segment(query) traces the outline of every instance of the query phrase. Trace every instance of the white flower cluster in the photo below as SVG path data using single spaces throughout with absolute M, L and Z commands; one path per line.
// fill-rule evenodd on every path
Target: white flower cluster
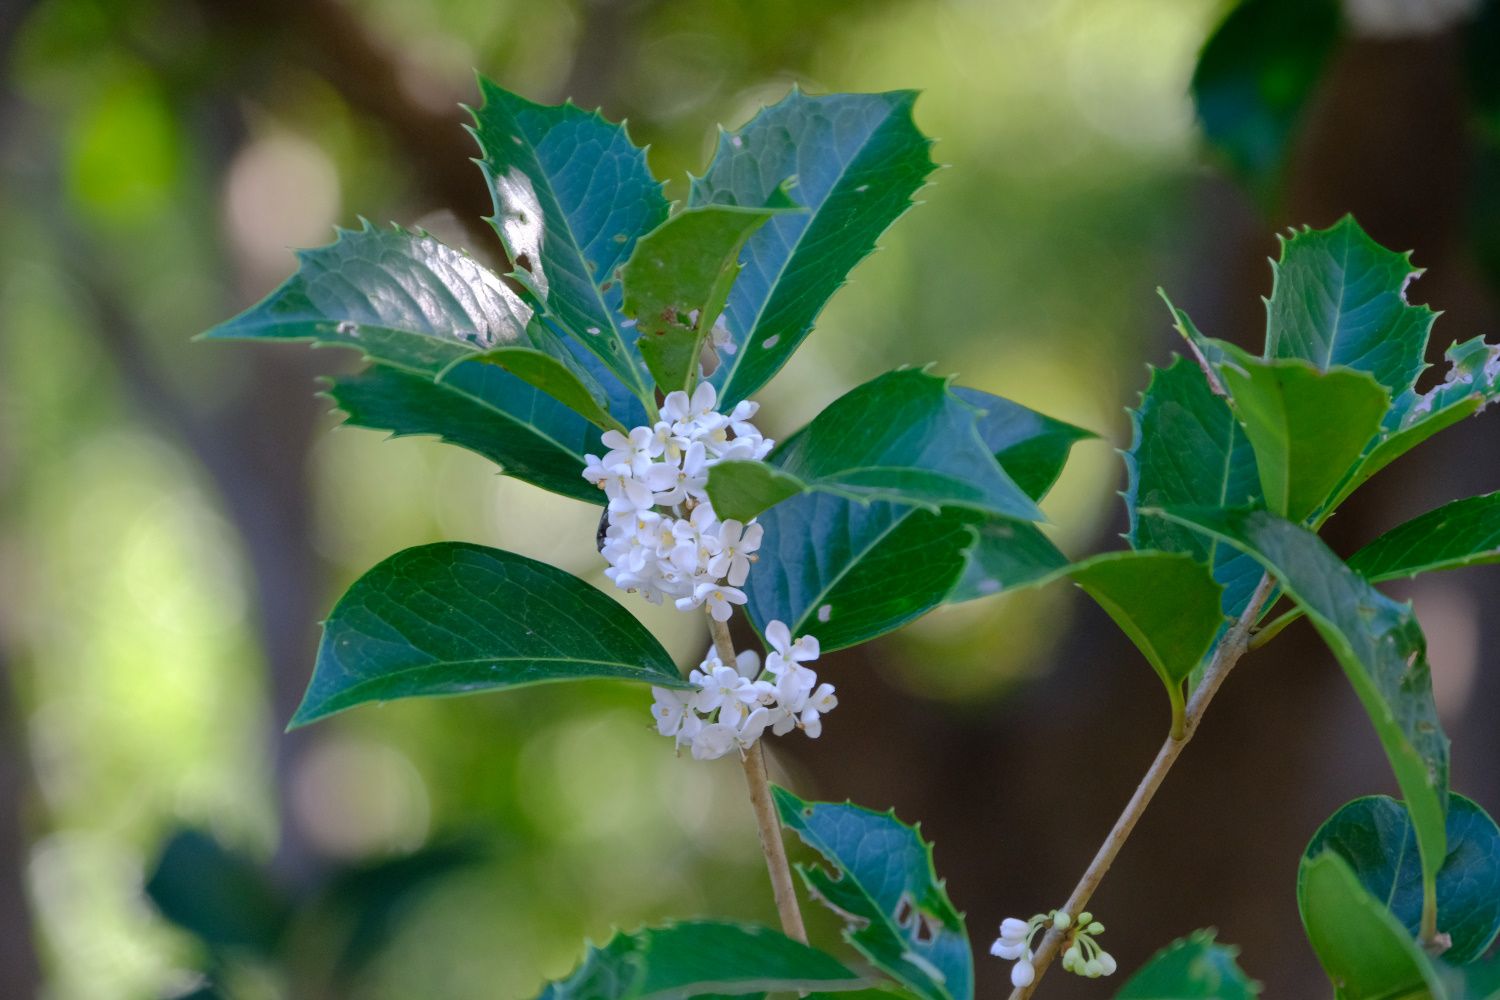
M 1117 967 L 1115 959 L 1093 939 L 1106 928 L 1086 911 L 1080 914 L 1076 925 L 1065 911 L 1034 915 L 1028 922 L 1013 917 L 1005 919 L 1000 926 L 1000 935 L 991 948 L 991 955 L 1016 962 L 1010 974 L 1013 986 L 1020 988 L 1031 985 L 1035 978 L 1034 955 L 1031 944 L 1037 932 L 1049 924 L 1062 932 L 1072 931 L 1062 959 L 1062 968 L 1089 979 L 1113 974 Z
M 678 747 L 688 746 L 695 759 L 718 759 L 734 749 L 745 751 L 769 729 L 778 736 L 797 728 L 813 739 L 821 735 L 822 717 L 838 705 L 832 684 L 819 684 L 816 672 L 803 665 L 816 659 L 821 651 L 816 637 L 802 636 L 793 641 L 788 626 L 775 620 L 766 628 L 766 637 L 773 647 L 761 672 L 758 656 L 752 651 L 740 652 L 734 665 L 726 665 L 712 649 L 688 678 L 699 689 L 689 692 L 654 687 L 653 711 L 660 734 L 675 738 Z
M 728 415 L 716 412 L 716 389 L 705 380 L 690 396 L 679 390 L 667 395 L 661 408 L 661 419 L 652 426 L 638 426 L 626 434 L 611 429 L 600 440 L 610 450 L 602 457 L 587 455 L 584 477 L 604 490 L 609 498 L 606 529 L 600 550 L 610 565 L 605 574 L 621 589 L 638 592 L 654 604 L 670 597 L 681 611 L 706 605 L 716 621 L 727 621 L 734 605 L 746 603 L 743 587 L 763 533 L 760 524 L 718 519 L 705 492 L 708 469 L 721 460 L 764 458 L 774 445 L 749 422 L 759 404 L 742 400 Z

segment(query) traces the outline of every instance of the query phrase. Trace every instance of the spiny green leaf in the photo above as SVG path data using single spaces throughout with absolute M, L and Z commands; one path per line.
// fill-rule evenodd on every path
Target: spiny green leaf
M 1205 44 L 1192 78 L 1191 91 L 1206 136 L 1264 199 L 1274 191 L 1286 148 L 1339 37 L 1338 5 L 1318 0 L 1247 0 L 1235 6 Z
M 1002 397 L 964 386 L 950 386 L 951 393 L 982 412 L 977 421 L 980 436 L 1013 481 L 1032 499 L 1039 502 L 1054 485 L 1062 470 L 1073 445 L 1081 441 L 1098 438 L 1097 434 L 1045 415 Z
M 823 856 L 833 870 L 814 865 L 797 866 L 809 889 L 849 922 L 844 937 L 877 967 L 926 1000 L 971 1000 L 974 988 L 972 958 L 962 915 L 955 910 L 933 868 L 932 850 L 915 829 L 897 820 L 892 813 L 879 813 L 850 804 L 805 802 L 781 787 L 772 788 L 782 823 Z
M 537 1000 L 707 1000 L 711 996 L 761 996 L 768 992 L 796 993 L 814 989 L 828 993 L 862 995 L 868 983 L 831 956 L 764 927 L 702 921 L 670 924 L 629 934 L 619 933 L 603 948 L 591 948 L 580 967 L 566 979 L 548 985 Z
M 967 562 L 958 583 L 945 599 L 949 603 L 957 603 L 1045 583 L 1055 579 L 1069 564 L 1067 557 L 1034 525 L 1005 518 L 965 515 L 966 519 L 957 517 L 958 512 L 945 512 L 943 516 L 954 516 L 956 522 L 968 524 L 976 536 L 967 553 Z
M 1222 589 L 1214 580 L 1207 567 L 1188 554 L 1147 551 L 1108 552 L 1070 567 L 1067 574 L 1095 599 L 1140 650 L 1165 685 L 1172 705 L 1173 734 L 1182 735 L 1184 703 L 1183 683 L 1206 654 L 1226 621 L 1221 609 Z
M 479 355 L 475 360 L 497 366 L 563 404 L 583 418 L 601 429 L 626 431 L 625 426 L 609 414 L 606 400 L 589 388 L 571 367 L 558 358 L 531 347 L 511 346 L 494 349 Z
M 1254 450 L 1267 508 L 1297 522 L 1319 509 L 1375 436 L 1390 405 L 1389 394 L 1368 374 L 1342 368 L 1322 372 L 1300 359 L 1263 362 L 1241 356 L 1218 369 L 1232 398 L 1234 409 Z
M 1412 577 L 1425 572 L 1500 562 L 1500 492 L 1455 501 L 1421 515 L 1385 533 L 1355 553 L 1348 561 L 1349 566 L 1373 582 Z
M 1410 255 L 1387 250 L 1369 237 L 1348 215 L 1326 230 L 1305 229 L 1282 241 L 1282 259 L 1273 265 L 1273 291 L 1268 303 L 1266 358 L 1296 358 L 1308 361 L 1323 371 L 1337 365 L 1368 373 L 1396 399 L 1409 389 L 1425 366 L 1423 357 L 1435 315 L 1427 306 L 1411 306 L 1404 297 L 1407 284 L 1421 272 L 1411 266 Z
M 1133 442 L 1125 457 L 1129 478 L 1125 499 L 1130 519 L 1129 541 L 1133 547 L 1186 553 L 1213 569 L 1214 578 L 1225 587 L 1221 605 L 1226 616 L 1235 619 L 1242 613 L 1263 573 L 1252 557 L 1216 539 L 1162 518 L 1141 515 L 1142 508 L 1186 506 L 1227 507 L 1259 505 L 1263 500 L 1254 451 L 1225 399 L 1213 392 L 1202 369 L 1190 359 L 1178 358 L 1166 369 L 1152 369 L 1150 382 L 1132 416 Z
M 1261 988 L 1239 968 L 1236 960 L 1239 948 L 1215 943 L 1213 930 L 1200 930 L 1163 948 L 1129 979 L 1116 995 L 1114 1000 L 1254 1000 Z
M 624 288 L 623 310 L 638 321 L 639 349 L 661 392 L 692 389 L 705 344 L 741 268 L 737 258 L 750 235 L 775 214 L 799 209 L 779 187 L 764 207 L 717 204 L 691 207 L 677 213 L 640 239 L 621 272 Z
M 1032 521 L 1043 517 L 1033 501 L 1009 478 L 981 437 L 977 422 L 981 412 L 948 391 L 948 381 L 916 369 L 888 372 L 838 398 L 784 444 L 768 459 L 780 475 L 751 477 L 728 461 L 710 470 L 707 489 L 718 515 L 745 521 L 783 499 L 798 483 L 802 491 L 826 492 L 863 502 L 885 501 L 928 508 L 956 507 Z M 724 485 L 722 468 L 730 474 L 733 490 Z
M 1431 960 L 1391 912 L 1365 889 L 1346 861 L 1332 850 L 1303 858 L 1298 876 L 1298 903 L 1308 940 L 1342 1000 L 1414 1000 L 1419 997 L 1448 1000 Z
M 1374 725 L 1413 817 L 1425 884 L 1432 888 L 1445 856 L 1444 818 L 1448 794 L 1448 741 L 1441 728 L 1433 698 L 1424 637 L 1410 607 L 1388 599 L 1336 557 L 1314 533 L 1263 511 L 1176 510 L 1161 514 L 1221 538 L 1253 555 L 1280 583 L 1290 598 L 1304 609 L 1340 663 Z
M 374 361 L 431 376 L 460 358 L 504 344 L 522 342 L 532 312 L 498 277 L 464 253 L 449 248 L 427 234 L 399 229 L 377 230 L 367 222 L 361 230 L 340 230 L 333 245 L 298 252 L 299 270 L 258 305 L 201 335 L 207 339 L 311 340 L 319 344 L 353 347 Z
M 911 198 L 934 168 L 927 139 L 912 122 L 913 92 L 811 96 L 794 89 L 782 102 L 763 110 L 739 131 L 722 134 L 713 160 L 702 177 L 693 180 L 689 205 L 765 205 L 776 189 L 786 183 L 794 200 L 808 209 L 806 213 L 781 215 L 752 235 L 739 258 L 744 269 L 730 293 L 724 318 L 738 351 L 712 377 L 725 407 L 750 396 L 776 373 L 806 336 L 827 300 L 843 283 L 851 269 L 873 250 L 882 232 L 909 207 Z
M 604 362 L 611 371 L 642 400 L 650 398 L 649 386 L 635 343 L 635 333 L 620 314 L 621 292 L 615 271 L 628 259 L 638 238 L 658 226 L 668 216 L 668 205 L 646 163 L 645 153 L 631 142 L 624 128 L 570 104 L 547 106 L 532 103 L 480 77 L 482 106 L 471 112 L 482 155 L 480 162 L 495 203 L 494 225 L 515 268 L 514 276 L 558 323 Z
M 452 695 L 548 682 L 594 678 L 617 678 L 666 687 L 686 687 L 667 651 L 625 608 L 592 586 L 552 566 L 511 553 L 466 543 L 448 542 L 410 548 L 383 561 L 360 578 L 338 602 L 325 624 L 313 678 L 291 725 L 296 727 L 362 703 L 417 696 Z
M 1413 937 L 1419 934 L 1423 902 L 1423 883 L 1414 831 L 1405 805 L 1387 796 L 1366 796 L 1345 804 L 1317 831 L 1304 853 L 1309 859 L 1331 850 L 1345 860 L 1366 890 L 1384 905 Z M 1442 957 L 1446 963 L 1463 964 L 1474 960 L 1486 950 L 1500 930 L 1500 830 L 1480 806 L 1460 795 L 1452 794 L 1449 801 L 1446 826 L 1447 856 L 1437 876 L 1437 929 L 1452 940 Z

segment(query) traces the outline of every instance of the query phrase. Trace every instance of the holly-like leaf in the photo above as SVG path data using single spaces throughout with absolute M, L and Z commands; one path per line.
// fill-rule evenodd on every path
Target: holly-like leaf
M 979 433 L 978 410 L 949 391 L 947 380 L 911 368 L 887 373 L 839 397 L 768 459 L 777 472 L 754 479 L 736 462 L 723 462 L 709 471 L 707 491 L 719 516 L 745 521 L 785 498 L 794 483 L 803 491 L 825 492 L 862 502 L 885 501 L 928 508 L 956 507 L 1032 521 L 1043 517 L 1033 501 L 1011 480 Z M 728 472 L 732 490 L 722 482 Z
M 1097 601 L 1144 655 L 1165 686 L 1171 703 L 1174 735 L 1181 738 L 1184 721 L 1184 682 L 1208 651 L 1226 620 L 1221 610 L 1222 588 L 1214 580 L 1207 567 L 1187 554 L 1145 550 L 1108 553 L 1088 559 L 1068 569 L 1068 575 Z
M 1250 553 L 1277 579 L 1289 597 L 1304 610 L 1335 655 L 1373 723 L 1413 818 L 1425 887 L 1433 894 L 1436 877 L 1445 857 L 1445 817 L 1448 795 L 1448 741 L 1442 730 L 1433 699 L 1424 638 L 1411 608 L 1388 599 L 1340 560 L 1314 533 L 1264 511 L 1177 510 L 1162 514 L 1216 536 Z
M 870 961 L 924 1000 L 971 1000 L 974 988 L 972 958 L 962 915 L 955 910 L 934 870 L 931 846 L 921 839 L 918 831 L 896 819 L 893 813 L 879 813 L 848 803 L 809 803 L 778 786 L 772 791 L 783 824 L 824 857 L 833 870 L 817 865 L 798 865 L 798 870 L 811 892 L 848 921 L 844 937 Z
M 1266 351 L 1267 358 L 1299 358 L 1325 371 L 1337 365 L 1369 373 L 1395 399 L 1410 389 L 1425 365 L 1423 358 L 1435 313 L 1427 307 L 1408 304 L 1404 289 L 1420 272 L 1411 265 L 1409 253 L 1395 253 L 1377 244 L 1347 215 L 1325 230 L 1305 229 L 1282 241 L 1282 258 L 1273 265 L 1273 291 L 1267 303 L 1268 317 Z
M 692 389 L 706 341 L 726 302 L 732 286 L 741 268 L 737 258 L 750 235 L 777 213 L 800 210 L 779 187 L 764 207 L 716 204 L 691 207 L 677 213 L 640 239 L 621 272 L 624 288 L 623 310 L 637 321 L 638 347 L 661 392 Z
M 1341 1000 L 1394 1000 L 1398 998 L 1429 997 L 1433 1000 L 1447 1000 L 1448 995 L 1439 982 L 1435 965 L 1403 926 L 1363 885 L 1345 860 L 1332 850 L 1302 859 L 1298 877 L 1298 902 L 1308 939 Z
M 360 578 L 337 603 L 326 623 L 311 684 L 290 725 L 296 727 L 363 703 L 417 696 L 454 695 L 548 682 L 597 678 L 615 678 L 673 688 L 687 687 L 661 644 L 620 604 L 583 581 L 549 565 L 511 553 L 466 543 L 446 542 L 410 548 L 383 561 Z
M 978 427 L 981 438 L 1012 480 L 1033 500 L 1039 501 L 1054 485 L 1064 466 L 1073 445 L 1081 441 L 1099 438 L 1097 434 L 1045 415 L 1005 398 L 964 386 L 950 386 L 951 393 L 980 411 Z
M 331 379 L 329 394 L 351 425 L 389 431 L 395 436 L 430 435 L 479 453 L 497 463 L 503 472 L 559 494 L 592 503 L 604 504 L 603 492 L 582 478 L 585 451 L 597 448 L 597 430 L 574 411 L 498 367 L 467 360 L 448 371 L 441 382 L 384 365 L 373 365 L 362 373 Z
M 1413 937 L 1419 934 L 1423 902 L 1423 883 L 1413 826 L 1405 806 L 1388 796 L 1367 796 L 1345 804 L 1315 833 L 1304 854 L 1311 859 L 1331 850 L 1345 860 L 1363 887 L 1389 910 Z M 1455 793 L 1449 799 L 1446 828 L 1448 854 L 1437 876 L 1437 929 L 1450 937 L 1451 945 L 1441 956 L 1446 963 L 1465 964 L 1482 955 L 1500 931 L 1500 830 L 1481 806 Z
M 632 143 L 624 127 L 570 104 L 547 106 L 532 103 L 480 77 L 482 106 L 471 112 L 482 155 L 480 163 L 493 197 L 496 215 L 491 219 L 515 268 L 513 276 L 526 287 L 545 313 L 601 359 L 607 368 L 640 399 L 650 399 L 650 385 L 635 345 L 636 333 L 620 313 L 621 292 L 616 271 L 629 258 L 638 239 L 667 219 L 668 205 L 641 149 Z
M 1377 433 L 1390 404 L 1389 394 L 1367 373 L 1346 369 L 1320 371 L 1302 360 L 1257 361 L 1237 351 L 1234 362 L 1218 369 L 1230 394 L 1235 411 L 1254 450 L 1267 508 L 1294 521 L 1300 521 L 1322 506 Z
M 1348 565 L 1373 582 L 1414 577 L 1420 573 L 1500 562 L 1500 492 L 1455 501 L 1421 515 L 1381 535 L 1350 557 Z
M 761 996 L 768 992 L 795 994 L 812 990 L 858 997 L 869 984 L 833 957 L 764 927 L 700 921 L 677 923 L 627 934 L 619 933 L 603 948 L 591 948 L 580 967 L 566 979 L 548 984 L 537 1000 L 704 1000 L 712 995 Z
M 1222 607 L 1226 617 L 1236 618 L 1242 613 L 1263 573 L 1252 557 L 1214 538 L 1162 518 L 1142 515 L 1142 508 L 1255 506 L 1263 501 L 1253 449 L 1225 399 L 1214 393 L 1201 367 L 1191 360 L 1178 357 L 1168 368 L 1152 370 L 1151 380 L 1136 409 L 1132 411 L 1133 441 L 1125 457 L 1129 478 L 1125 500 L 1130 519 L 1129 541 L 1134 548 L 1187 553 L 1199 562 L 1212 567 L 1214 577 L 1224 588 Z M 1184 314 L 1178 322 L 1189 323 Z
M 721 134 L 715 156 L 703 176 L 693 180 L 689 205 L 765 206 L 777 188 L 786 185 L 793 199 L 808 211 L 778 216 L 750 237 L 739 259 L 744 269 L 730 293 L 724 319 L 738 350 L 712 377 L 725 407 L 746 398 L 771 379 L 807 335 L 820 311 L 857 263 L 870 253 L 886 228 L 904 212 L 934 166 L 929 153 L 931 142 L 912 122 L 913 92 L 811 96 L 794 89 L 783 101 L 762 111 L 739 131 Z
M 573 367 L 558 357 L 528 346 L 511 346 L 494 349 L 478 356 L 478 361 L 498 366 L 517 378 L 561 403 L 595 426 L 605 430 L 614 429 L 624 432 L 628 429 L 609 413 L 607 402 L 597 384 L 591 388 Z
M 1068 561 L 1033 524 L 948 507 L 938 512 L 880 502 L 865 505 L 827 494 L 807 493 L 773 506 L 758 518 L 765 530 L 760 562 L 747 583 L 748 610 L 758 629 L 775 619 L 787 622 L 795 634 L 814 633 L 826 651 L 851 646 L 899 628 L 945 601 L 971 600 L 1052 577 Z M 1088 433 L 1034 413 L 1030 419 L 1012 414 L 1010 420 L 988 420 L 993 412 L 1018 405 L 977 390 L 956 389 L 966 400 L 987 410 L 978 423 L 986 445 L 1009 473 L 1013 461 L 1031 485 L 1031 499 L 1038 502 L 1059 473 L 1068 453 L 1057 442 L 1084 438 Z M 1031 448 L 1029 433 L 1049 443 Z
M 1234 169 L 1264 196 L 1273 192 L 1286 148 L 1338 38 L 1339 18 L 1337 4 L 1302 0 L 1246 0 L 1234 7 L 1205 45 L 1192 78 L 1191 91 L 1207 139 L 1225 155 Z
M 1129 979 L 1115 996 L 1115 1000 L 1254 1000 L 1261 988 L 1242 971 L 1236 962 L 1238 947 L 1216 944 L 1213 930 L 1200 930 L 1163 948 Z
M 205 339 L 299 340 L 355 348 L 374 361 L 431 376 L 461 358 L 507 343 L 523 342 L 531 311 L 497 276 L 468 256 L 421 232 L 376 229 L 366 222 L 360 230 L 339 230 L 333 245 L 298 252 L 299 270 L 261 302 L 240 315 L 202 334 Z

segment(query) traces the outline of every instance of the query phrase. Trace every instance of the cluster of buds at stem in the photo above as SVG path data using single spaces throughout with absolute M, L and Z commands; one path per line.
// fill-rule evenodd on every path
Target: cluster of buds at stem
M 1065 911 L 1054 910 L 1034 915 L 1028 921 L 1009 917 L 1000 924 L 1000 935 L 991 948 L 991 955 L 1016 962 L 1011 971 L 1012 985 L 1019 988 L 1030 986 L 1035 978 L 1034 955 L 1032 944 L 1037 934 L 1049 926 L 1066 934 L 1062 965 L 1065 970 L 1090 978 L 1111 975 L 1116 969 L 1116 962 L 1093 938 L 1104 931 L 1104 926 L 1085 910 L 1075 922 Z

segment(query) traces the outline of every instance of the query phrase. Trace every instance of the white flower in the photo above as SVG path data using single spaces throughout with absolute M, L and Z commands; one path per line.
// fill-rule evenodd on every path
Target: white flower
M 747 601 L 747 595 L 737 588 L 715 583 L 706 582 L 695 585 L 693 600 L 706 605 L 710 614 L 716 621 L 723 622 L 728 620 L 732 614 L 734 605 L 744 605 Z M 677 606 L 681 607 L 680 599 Z
M 737 743 L 736 730 L 728 724 L 715 722 L 702 727 L 692 741 L 691 751 L 693 758 L 701 760 L 716 759 L 725 755 Z
M 1019 961 L 1011 969 L 1011 980 L 1014 987 L 1021 988 L 1031 985 L 1035 977 L 1035 971 L 1031 961 L 1031 955 L 1028 949 L 1027 957 Z
M 765 632 L 767 641 L 771 643 L 773 651 L 767 658 L 767 669 L 775 673 L 781 672 L 787 664 L 794 664 L 816 660 L 820 653 L 820 645 L 814 636 L 802 636 L 793 641 L 788 626 L 779 620 L 774 620 L 767 624 Z
M 727 326 L 724 315 L 721 313 L 710 330 L 712 345 L 721 355 L 732 356 L 737 352 L 737 346 Z
M 658 731 L 664 736 L 676 736 L 682 728 L 684 718 L 689 708 L 689 700 L 681 696 L 678 692 L 653 686 L 652 691 L 655 699 L 653 713 L 657 720 Z
M 740 587 L 746 582 L 751 564 L 751 557 L 759 548 L 763 534 L 763 526 L 753 522 L 747 526 L 736 520 L 730 519 L 720 523 L 717 537 L 718 549 L 707 562 L 708 571 L 712 576 L 725 578 L 731 586 Z

